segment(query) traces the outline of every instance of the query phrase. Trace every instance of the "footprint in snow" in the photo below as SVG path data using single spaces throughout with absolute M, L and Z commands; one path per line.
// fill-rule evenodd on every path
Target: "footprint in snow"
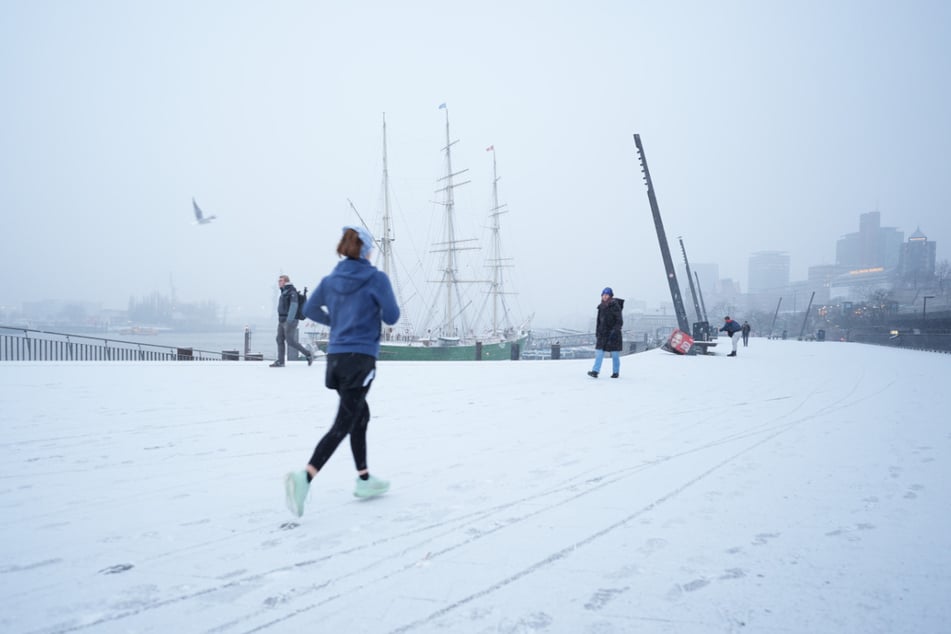
M 703 588 L 710 584 L 709 579 L 699 578 L 682 585 L 683 589 L 687 592 L 692 592 Z
M 683 584 L 676 584 L 667 592 L 666 597 L 668 601 L 675 601 L 681 599 L 686 592 L 693 592 L 702 589 L 710 584 L 710 580 L 702 578 L 699 578 Z
M 598 589 L 583 607 L 588 610 L 600 610 L 617 596 L 629 589 L 629 587 L 625 587 L 617 589 L 619 588 Z
M 637 550 L 646 555 L 659 551 L 667 545 L 667 540 L 660 538 L 651 538 L 646 541 L 644 545 Z
M 753 541 L 753 545 L 765 545 L 771 539 L 779 537 L 781 533 L 761 533 L 756 535 Z
M 520 619 L 515 627 L 510 631 L 515 632 L 522 632 L 526 629 L 533 630 L 538 630 L 547 629 L 553 622 L 553 618 L 549 615 L 543 612 L 537 612 L 525 616 Z

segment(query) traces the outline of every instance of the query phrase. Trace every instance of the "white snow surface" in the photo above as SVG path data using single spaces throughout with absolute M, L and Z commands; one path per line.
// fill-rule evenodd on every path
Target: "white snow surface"
M 282 477 L 290 469 L 302 469 L 336 412 L 337 395 L 323 387 L 323 364 L 294 363 L 277 370 L 255 362 L 85 363 L 3 363 L 0 372 L 0 632 L 87 632 L 381 632 L 525 633 L 718 632 L 948 632 L 951 612 L 951 355 L 831 342 L 753 340 L 737 356 L 680 357 L 658 350 L 622 358 L 621 378 L 588 378 L 589 361 L 381 362 L 370 395 L 370 472 L 393 483 L 388 495 L 365 501 L 353 497 L 354 467 L 346 439 L 314 482 L 302 519 L 285 508 Z

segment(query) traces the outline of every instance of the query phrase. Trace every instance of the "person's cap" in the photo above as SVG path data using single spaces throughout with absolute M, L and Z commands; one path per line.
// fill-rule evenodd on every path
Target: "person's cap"
M 350 229 L 356 232 L 362 243 L 360 255 L 363 258 L 367 258 L 372 250 L 374 245 L 374 239 L 368 230 L 362 226 L 344 226 L 342 230 L 344 232 Z
M 611 287 L 605 287 L 602 291 L 602 295 L 606 294 L 613 297 L 613 291 Z

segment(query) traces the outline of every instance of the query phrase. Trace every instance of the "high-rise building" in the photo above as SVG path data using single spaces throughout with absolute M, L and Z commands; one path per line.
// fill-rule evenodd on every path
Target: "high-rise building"
M 860 215 L 859 232 L 844 235 L 836 244 L 836 264 L 844 271 L 876 268 L 897 269 L 901 256 L 902 243 L 904 239 L 904 233 L 893 227 L 881 227 L 881 215 L 878 210 Z
M 918 228 L 902 246 L 901 253 L 899 271 L 900 278 L 905 282 L 914 282 L 925 283 L 933 279 L 935 274 L 936 258 L 936 243 L 929 241 L 925 235 Z
M 790 257 L 787 252 L 775 251 L 762 251 L 751 254 L 748 263 L 748 294 L 764 293 L 781 294 L 788 285 L 790 280 Z
M 829 302 L 831 285 L 837 273 L 837 266 L 829 264 L 809 266 L 807 280 L 809 289 L 816 291 L 816 302 L 823 303 Z

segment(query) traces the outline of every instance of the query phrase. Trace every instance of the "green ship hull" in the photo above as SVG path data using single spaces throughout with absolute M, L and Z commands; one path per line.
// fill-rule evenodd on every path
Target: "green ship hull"
M 472 343 L 453 345 L 441 344 L 433 345 L 426 342 L 417 341 L 401 343 L 381 343 L 378 360 L 417 361 L 468 361 L 481 360 L 485 361 L 517 359 L 525 348 L 527 336 L 523 336 L 515 340 L 477 344 Z M 317 345 L 321 351 L 326 352 L 327 341 L 322 339 Z M 518 354 L 513 352 L 513 346 L 517 346 Z
M 425 345 L 420 342 L 398 344 L 388 343 L 382 343 L 380 347 L 379 360 L 418 361 L 440 361 L 509 360 L 513 359 L 513 344 L 518 346 L 518 354 L 514 355 L 516 359 L 524 347 L 527 337 L 523 337 L 517 340 L 477 344 L 443 345 Z

